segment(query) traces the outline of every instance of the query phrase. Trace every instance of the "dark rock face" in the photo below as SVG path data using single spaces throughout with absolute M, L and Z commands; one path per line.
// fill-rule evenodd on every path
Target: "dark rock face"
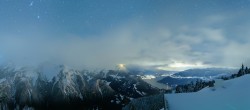
M 13 109 L 55 109 L 114 109 L 116 110 L 120 109 L 131 101 L 131 99 L 150 95 L 157 94 L 164 92 L 164 91 L 157 88 L 152 87 L 148 83 L 144 82 L 141 78 L 124 71 L 112 70 L 105 72 L 103 71 L 95 73 L 87 71 L 80 71 L 72 69 L 68 69 L 62 66 L 56 74 L 50 81 L 43 72 L 32 69 L 23 68 L 19 69 L 3 68 L 5 69 L 0 68 L 0 109 L 12 110 Z

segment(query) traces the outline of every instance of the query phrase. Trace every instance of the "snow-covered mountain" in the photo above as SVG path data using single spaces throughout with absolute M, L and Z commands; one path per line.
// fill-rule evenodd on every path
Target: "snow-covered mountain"
M 159 82 L 165 84 L 166 84 L 173 87 L 177 85 L 181 85 L 188 84 L 192 82 L 194 82 L 198 80 L 212 80 L 216 78 L 218 78 L 222 76 L 229 76 L 233 74 L 238 72 L 238 69 L 219 68 L 218 68 L 207 68 L 203 69 L 190 69 L 183 71 L 175 73 L 169 76 L 167 76 L 158 81 Z
M 40 66 L 37 68 L 19 68 L 8 66 L 0 67 L 0 109 L 5 109 L 9 110 L 16 109 L 120 109 L 124 106 L 129 103 L 131 99 L 155 94 L 164 93 L 165 91 L 151 86 L 151 85 L 145 82 L 138 76 L 128 72 L 124 71 L 114 70 L 95 72 L 84 70 L 78 71 L 80 70 L 73 69 L 63 65 L 58 66 Z
M 211 79 L 222 76 L 228 76 L 230 75 L 238 72 L 238 69 L 222 68 L 206 68 L 202 69 L 189 69 L 184 71 L 178 72 L 174 74 L 175 76 L 184 77 L 194 77 L 206 79 Z
M 186 77 L 179 77 L 171 76 L 167 76 L 157 82 L 164 84 L 165 84 L 169 86 L 174 87 L 178 85 L 182 85 L 191 83 L 192 82 L 196 82 L 194 81 L 200 80 L 200 78 Z
M 250 85 L 249 87 L 250 79 L 250 75 L 244 75 L 244 76 L 237 78 L 229 80 L 224 81 L 220 80 L 216 80 L 215 86 L 210 88 L 206 88 L 200 91 L 192 93 L 169 94 L 165 94 L 165 98 L 167 101 L 169 106 L 169 110 L 249 110 L 250 106 L 249 101 L 250 103 Z

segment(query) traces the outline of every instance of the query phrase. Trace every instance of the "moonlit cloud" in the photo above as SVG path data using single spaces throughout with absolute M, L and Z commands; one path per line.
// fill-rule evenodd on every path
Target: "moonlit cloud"
M 200 62 L 194 62 L 189 64 L 184 62 L 174 62 L 168 65 L 165 65 L 157 67 L 157 69 L 166 70 L 181 71 L 192 68 L 209 68 L 213 67 L 210 65 L 206 65 Z

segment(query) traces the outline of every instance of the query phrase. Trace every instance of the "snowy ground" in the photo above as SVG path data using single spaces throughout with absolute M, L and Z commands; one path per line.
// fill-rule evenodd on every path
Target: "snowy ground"
M 215 87 L 213 88 L 206 88 L 198 92 L 194 93 L 190 93 L 172 94 L 167 94 L 165 95 L 165 99 L 167 99 L 169 105 L 169 109 L 172 110 L 250 110 L 250 75 L 244 75 L 244 76 L 234 79 L 226 81 L 216 81 Z

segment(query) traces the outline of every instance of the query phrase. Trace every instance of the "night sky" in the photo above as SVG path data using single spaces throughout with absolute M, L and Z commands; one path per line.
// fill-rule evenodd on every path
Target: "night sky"
M 112 68 L 118 64 L 135 65 L 168 70 L 179 70 L 191 68 L 210 67 L 238 67 L 243 63 L 250 66 L 250 32 L 250 0 L 151 0 L 0 0 L 0 62 L 12 62 L 18 65 L 35 65 L 46 62 L 52 62 L 61 63 L 74 66 L 90 68 Z

